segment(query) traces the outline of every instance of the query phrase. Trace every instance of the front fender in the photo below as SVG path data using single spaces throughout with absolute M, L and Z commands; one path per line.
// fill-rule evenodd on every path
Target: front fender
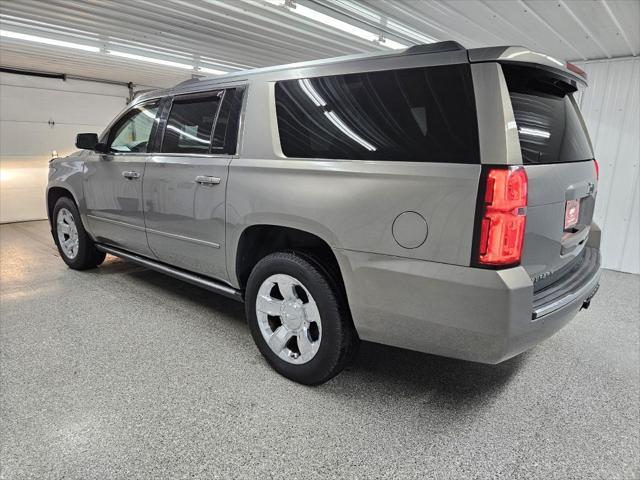
M 89 224 L 86 217 L 86 205 L 83 186 L 84 170 L 84 160 L 81 153 L 79 154 L 52 160 L 49 165 L 48 180 L 46 192 L 47 211 L 50 223 L 53 222 L 51 218 L 53 206 L 49 201 L 51 189 L 60 188 L 66 190 L 71 195 L 79 210 L 84 227 L 90 235 Z

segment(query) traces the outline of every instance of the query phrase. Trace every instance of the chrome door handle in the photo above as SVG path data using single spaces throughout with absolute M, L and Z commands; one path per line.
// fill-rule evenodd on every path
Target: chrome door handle
M 215 185 L 220 184 L 221 180 L 220 178 L 211 176 L 206 176 L 200 175 L 195 178 L 195 182 L 202 185 Z
M 127 178 L 128 179 L 136 179 L 140 178 L 140 173 L 139 173 L 135 171 L 123 171 L 122 173 L 123 177 Z

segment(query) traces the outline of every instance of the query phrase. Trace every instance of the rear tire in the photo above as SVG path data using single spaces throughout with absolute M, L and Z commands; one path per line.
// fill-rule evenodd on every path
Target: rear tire
M 57 200 L 53 210 L 52 221 L 54 241 L 63 260 L 70 268 L 78 270 L 84 270 L 94 268 L 99 265 L 104 261 L 106 254 L 97 250 L 95 244 L 85 230 L 78 210 L 73 200 L 67 197 L 62 197 Z
M 324 383 L 339 373 L 353 358 L 357 350 L 358 337 L 352 322 L 346 302 L 340 291 L 324 271 L 313 259 L 294 252 L 277 252 L 264 257 L 253 269 L 249 277 L 245 295 L 246 315 L 251 333 L 258 348 L 269 363 L 278 373 L 298 383 L 313 385 Z

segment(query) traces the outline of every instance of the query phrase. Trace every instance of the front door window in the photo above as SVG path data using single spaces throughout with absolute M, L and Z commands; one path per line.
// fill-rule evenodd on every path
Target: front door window
M 114 128 L 110 136 L 111 140 L 109 147 L 113 152 L 131 152 L 142 153 L 147 152 L 152 130 L 157 118 L 158 104 L 155 103 L 151 104 L 144 104 L 133 108 Z

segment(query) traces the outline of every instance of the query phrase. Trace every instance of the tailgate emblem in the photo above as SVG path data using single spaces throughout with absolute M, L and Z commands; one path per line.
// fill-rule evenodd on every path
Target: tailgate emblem
M 539 281 L 549 277 L 552 273 L 551 271 L 547 271 L 536 275 L 532 277 L 531 276 L 533 283 L 537 283 Z

